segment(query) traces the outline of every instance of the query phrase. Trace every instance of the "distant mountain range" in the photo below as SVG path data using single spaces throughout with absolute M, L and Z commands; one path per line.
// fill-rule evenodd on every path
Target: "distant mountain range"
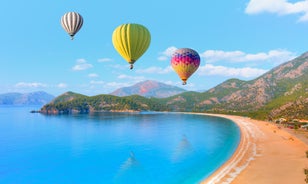
M 118 89 L 111 93 L 109 94 L 117 96 L 123 96 L 138 95 L 146 97 L 152 97 L 163 98 L 173 96 L 184 92 L 187 91 L 181 88 L 151 80 L 145 80 L 147 81 L 140 82 L 134 85 L 129 87 L 125 87 Z
M 55 98 L 54 96 L 42 91 L 37 91 L 39 92 L 25 93 L 10 93 L 0 94 L 0 105 L 43 105 L 48 103 L 54 98 Z
M 153 85 L 141 85 L 153 82 L 146 81 L 133 87 L 127 88 L 131 90 L 121 89 L 111 93 L 126 97 L 121 97 L 110 95 L 98 95 L 93 97 L 89 97 L 71 92 L 61 95 L 42 108 L 42 112 L 47 113 L 62 113 L 77 112 L 100 111 L 184 111 L 238 114 L 260 119 L 271 119 L 280 117 L 291 118 L 301 118 L 308 119 L 308 52 L 303 54 L 299 57 L 278 66 L 254 80 L 244 81 L 237 79 L 230 79 L 205 92 L 184 92 L 164 98 L 147 98 L 139 95 L 151 94 L 155 94 L 154 91 L 160 91 L 159 87 L 154 89 Z M 137 94 L 137 95 L 126 96 L 126 95 Z M 152 93 L 147 92 L 152 90 Z

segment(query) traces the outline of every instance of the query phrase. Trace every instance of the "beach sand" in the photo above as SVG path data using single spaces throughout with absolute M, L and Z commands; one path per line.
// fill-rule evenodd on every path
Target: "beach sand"
M 206 115 L 218 116 L 230 119 L 236 123 L 240 127 L 241 133 L 241 141 L 236 151 L 229 161 L 228 161 L 208 178 L 201 182 L 203 184 L 212 184 L 217 183 L 221 184 L 225 183 L 238 184 L 306 184 L 305 179 L 304 168 L 308 168 L 308 158 L 306 158 L 306 151 L 308 151 L 308 145 L 301 141 L 291 134 L 284 130 L 279 128 L 273 123 L 255 120 L 249 118 L 229 115 L 205 114 Z

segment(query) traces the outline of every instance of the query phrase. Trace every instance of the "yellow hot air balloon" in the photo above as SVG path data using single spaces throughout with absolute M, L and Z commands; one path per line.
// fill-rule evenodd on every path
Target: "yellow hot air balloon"
M 150 45 L 151 37 L 150 33 L 148 29 L 142 25 L 138 24 L 128 23 L 130 24 L 123 24 L 117 27 L 114 31 L 112 36 L 112 40 L 114 47 L 117 51 L 130 65 L 130 69 L 133 69 L 133 64 L 143 55 Z

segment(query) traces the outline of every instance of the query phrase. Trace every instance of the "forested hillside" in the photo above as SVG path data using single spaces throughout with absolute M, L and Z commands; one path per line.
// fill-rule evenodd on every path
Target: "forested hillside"
M 146 98 L 141 96 L 135 95 L 125 97 L 121 97 L 110 95 L 101 95 L 90 97 L 70 92 L 64 94 L 58 97 L 48 104 L 43 107 L 41 111 L 45 113 L 63 113 L 78 112 L 101 111 L 177 111 L 223 113 L 244 115 L 260 119 L 271 119 L 280 117 L 308 119 L 308 53 L 304 53 L 300 57 L 282 64 L 261 76 L 251 81 L 244 81 L 236 79 L 230 79 L 207 91 L 202 93 L 196 92 L 185 92 L 166 98 Z

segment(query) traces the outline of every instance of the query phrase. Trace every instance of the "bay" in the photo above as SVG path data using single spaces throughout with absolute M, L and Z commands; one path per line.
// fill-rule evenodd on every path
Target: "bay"
M 40 107 L 8 106 L 0 106 L 0 183 L 32 183 L 36 184 L 57 183 L 166 183 L 197 183 L 207 177 L 228 160 L 235 150 L 240 140 L 240 130 L 231 120 L 215 117 L 198 115 L 175 113 L 146 112 L 136 113 L 97 113 L 61 115 L 46 115 L 29 112 Z

